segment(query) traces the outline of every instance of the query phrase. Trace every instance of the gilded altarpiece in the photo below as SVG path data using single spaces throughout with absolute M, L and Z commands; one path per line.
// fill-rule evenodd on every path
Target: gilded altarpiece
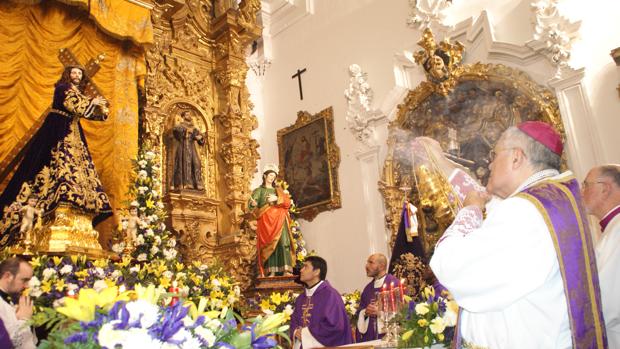
M 260 8 L 259 0 L 247 0 L 239 2 L 183 0 L 163 0 L 155 2 L 152 18 L 154 27 L 155 43 L 147 53 L 148 74 L 145 83 L 144 100 L 141 116 L 141 142 L 155 151 L 162 167 L 162 192 L 169 215 L 170 228 L 176 233 L 184 260 L 209 262 L 218 257 L 244 287 L 249 287 L 254 274 L 256 246 L 254 234 L 247 230 L 243 217 L 245 206 L 250 194 L 249 187 L 258 161 L 257 142 L 249 135 L 257 125 L 245 84 L 248 67 L 245 62 L 245 48 L 261 34 L 261 28 L 256 25 L 256 15 Z M 190 112 L 193 123 L 206 140 L 198 149 L 204 188 L 174 188 L 172 184 L 173 155 L 172 129 L 183 111 Z
M 557 100 L 552 92 L 537 84 L 526 73 L 501 65 L 478 63 L 467 65 L 461 65 L 462 45 L 445 41 L 436 43 L 431 32 L 427 30 L 418 44 L 424 48 L 416 54 L 416 61 L 424 67 L 428 81 L 424 81 L 408 94 L 398 109 L 397 117 L 389 124 L 388 150 L 379 187 L 386 204 L 386 224 L 392 235 L 389 243 L 393 246 L 396 236 L 404 199 L 409 198 L 418 209 L 419 233 L 426 256 L 430 256 L 436 242 L 453 220 L 455 208 L 448 209 L 450 189 L 446 181 L 435 174 L 416 171 L 412 160 L 411 143 L 416 136 L 427 136 L 439 141 L 449 158 L 466 167 L 479 182 L 486 184 L 489 174 L 490 152 L 503 131 L 509 127 L 523 121 L 540 120 L 551 124 L 564 135 Z

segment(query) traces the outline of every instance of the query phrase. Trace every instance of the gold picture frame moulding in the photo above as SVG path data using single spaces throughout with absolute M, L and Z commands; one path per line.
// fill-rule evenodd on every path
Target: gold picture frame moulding
M 340 162 L 340 151 L 335 141 L 333 113 L 333 108 L 329 107 L 314 115 L 304 111 L 298 111 L 296 123 L 277 131 L 280 172 L 278 177 L 285 180 L 289 186 L 288 189 L 296 203 L 300 217 L 311 222 L 320 212 L 341 208 L 341 196 L 338 178 L 338 169 Z

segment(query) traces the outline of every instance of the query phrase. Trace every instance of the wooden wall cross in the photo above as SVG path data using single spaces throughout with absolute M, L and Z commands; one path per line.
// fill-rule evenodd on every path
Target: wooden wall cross
M 307 69 L 305 68 L 301 70 L 299 69 L 297 69 L 297 73 L 292 76 L 292 80 L 293 79 L 297 78 L 299 87 L 300 99 L 303 100 L 303 95 L 301 78 L 301 74 L 303 74 Z

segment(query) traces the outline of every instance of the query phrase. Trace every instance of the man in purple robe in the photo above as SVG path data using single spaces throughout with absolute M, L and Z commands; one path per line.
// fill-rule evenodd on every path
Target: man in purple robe
M 316 256 L 308 256 L 305 261 L 300 271 L 300 281 L 305 284 L 306 289 L 296 300 L 294 311 L 291 317 L 290 332 L 294 342 L 294 348 L 312 348 L 328 346 L 338 346 L 353 343 L 349 321 L 341 295 L 325 279 L 327 271 L 327 264 L 323 258 Z
M 384 285 L 397 287 L 399 283 L 398 279 L 394 276 L 387 273 L 387 260 L 386 256 L 380 253 L 369 255 L 365 267 L 367 276 L 373 278 L 366 286 L 362 292 L 358 312 L 358 318 L 356 336 L 356 341 L 361 342 L 370 341 L 382 338 L 385 333 L 382 323 L 378 317 L 378 308 L 376 300 L 376 295 Z

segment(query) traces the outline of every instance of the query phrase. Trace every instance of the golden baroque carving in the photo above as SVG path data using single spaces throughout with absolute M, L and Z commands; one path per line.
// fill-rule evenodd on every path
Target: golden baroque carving
M 260 0 L 244 0 L 240 3 L 239 8 L 240 10 L 239 23 L 242 27 L 249 30 L 253 28 L 256 24 L 256 17 L 257 13 L 261 8 Z
M 430 28 L 426 28 L 423 33 L 421 40 L 417 44 L 424 49 L 415 53 L 414 57 L 416 62 L 424 67 L 425 73 L 428 80 L 433 91 L 445 96 L 452 90 L 461 71 L 459 68 L 462 60 L 462 53 L 464 46 L 459 42 L 451 43 L 446 39 L 437 44 Z
M 236 233 L 220 242 L 217 250 L 220 260 L 226 261 L 227 270 L 240 282 L 242 289 L 249 289 L 253 284 L 257 275 L 256 256 L 256 236 L 244 221 L 240 230 Z
M 503 131 L 510 126 L 526 120 L 540 120 L 549 122 L 564 136 L 564 131 L 559 111 L 557 100 L 552 92 L 536 83 L 524 72 L 502 65 L 477 63 L 457 67 L 450 74 L 455 79 L 451 89 L 444 89 L 431 82 L 423 82 L 410 92 L 399 107 L 397 117 L 389 124 L 388 150 L 379 187 L 386 204 L 386 224 L 392 233 L 391 245 L 395 240 L 405 193 L 399 189 L 405 187 L 413 187 L 411 201 L 420 209 L 421 201 L 416 183 L 411 183 L 414 177 L 411 160 L 410 141 L 417 136 L 427 136 L 438 140 L 444 149 L 450 149 L 451 139 L 450 134 L 455 135 L 458 146 L 451 151 L 454 159 L 470 169 L 471 173 L 484 184 L 488 178 L 489 152 Z M 423 208 L 418 210 L 422 230 L 433 225 L 433 236 L 441 234 L 445 228 L 443 222 L 433 222 L 434 213 Z
M 200 260 L 206 262 L 215 257 L 226 261 L 230 272 L 244 285 L 250 286 L 254 272 L 246 272 L 254 263 L 256 245 L 253 236 L 244 229 L 243 210 L 249 195 L 249 187 L 256 168 L 258 143 L 251 137 L 251 131 L 256 128 L 256 119 L 251 113 L 252 106 L 245 83 L 247 68 L 244 52 L 245 47 L 260 35 L 260 28 L 256 26 L 255 14 L 260 8 L 260 1 L 243 1 L 237 9 L 236 1 L 158 0 L 153 11 L 155 42 L 147 53 L 146 105 L 141 116 L 142 141 L 153 146 L 164 169 L 165 153 L 163 138 L 166 131 L 166 121 L 178 106 L 186 106 L 199 112 L 202 118 L 213 124 L 208 131 L 208 147 L 211 161 L 207 161 L 209 180 L 205 185 L 205 193 L 192 196 L 187 193 L 167 193 L 165 197 L 170 211 L 170 221 L 173 231 L 182 233 L 179 239 L 185 260 Z
M 185 261 L 208 261 L 216 256 L 217 240 L 217 208 L 218 202 L 214 200 L 205 199 L 194 193 L 171 193 L 165 196 L 165 200 L 170 214 L 168 218 L 170 226 L 176 233 L 178 237 L 179 249 Z

